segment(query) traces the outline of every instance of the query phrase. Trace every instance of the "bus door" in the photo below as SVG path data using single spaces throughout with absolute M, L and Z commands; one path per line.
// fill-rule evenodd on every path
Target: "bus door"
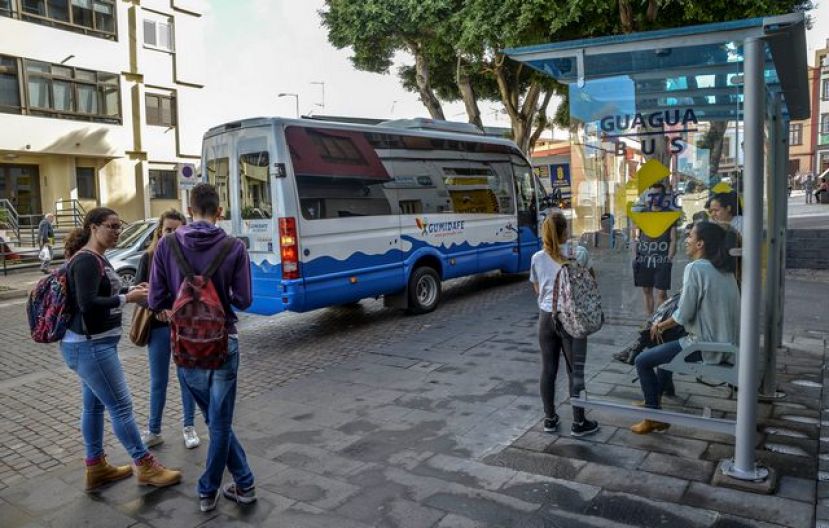
M 525 271 L 529 269 L 533 254 L 541 248 L 540 234 L 540 220 L 539 191 L 536 187 L 536 179 L 529 164 L 518 156 L 513 156 L 513 168 L 517 206 L 518 252 L 518 271 Z
M 272 314 L 284 311 L 285 307 L 282 298 L 282 277 L 275 219 L 280 217 L 273 187 L 275 179 L 273 157 L 275 149 L 269 127 L 240 128 L 210 139 L 205 148 L 208 181 L 216 186 L 219 192 L 221 205 L 224 210 L 224 220 L 219 224 L 232 235 L 243 241 L 248 250 L 251 265 L 253 304 L 248 311 L 264 314 Z

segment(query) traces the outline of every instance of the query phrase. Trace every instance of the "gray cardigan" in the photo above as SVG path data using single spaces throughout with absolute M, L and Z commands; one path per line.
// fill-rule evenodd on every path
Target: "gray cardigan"
M 733 273 L 725 273 L 716 269 L 711 262 L 705 259 L 700 259 L 687 264 L 684 270 L 683 286 L 678 306 L 673 315 L 675 321 L 685 327 L 688 335 L 680 339 L 680 344 L 685 347 L 696 341 L 738 344 L 740 324 L 740 295 L 736 279 Z M 723 354 L 715 352 L 703 352 L 703 361 L 707 364 L 719 364 L 723 359 Z

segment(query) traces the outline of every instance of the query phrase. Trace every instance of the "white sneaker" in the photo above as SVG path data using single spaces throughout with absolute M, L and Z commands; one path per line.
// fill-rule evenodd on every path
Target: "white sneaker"
M 200 444 L 200 440 L 196 431 L 193 426 L 188 426 L 183 428 L 183 436 L 185 445 L 187 449 L 192 449 L 198 447 Z
M 164 442 L 163 438 L 161 434 L 156 434 L 149 431 L 146 431 L 141 434 L 141 439 L 145 447 L 149 448 L 157 446 Z

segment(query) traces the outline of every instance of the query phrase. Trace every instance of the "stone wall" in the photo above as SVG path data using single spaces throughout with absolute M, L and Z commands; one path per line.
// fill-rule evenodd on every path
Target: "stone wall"
M 829 269 L 829 230 L 823 229 L 789 229 L 787 235 L 787 253 L 786 266 L 790 269 Z

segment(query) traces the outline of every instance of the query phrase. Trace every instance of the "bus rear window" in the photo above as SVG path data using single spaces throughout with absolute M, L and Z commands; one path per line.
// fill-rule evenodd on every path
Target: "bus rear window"
M 240 154 L 239 162 L 241 205 L 241 219 L 270 219 L 273 214 L 273 206 L 271 190 L 268 177 L 269 155 L 267 151 Z
M 220 200 L 220 205 L 225 212 L 225 218 L 229 218 L 230 211 L 229 208 L 229 159 L 225 157 L 221 158 L 208 159 L 207 164 L 207 172 L 208 182 L 216 187 Z

